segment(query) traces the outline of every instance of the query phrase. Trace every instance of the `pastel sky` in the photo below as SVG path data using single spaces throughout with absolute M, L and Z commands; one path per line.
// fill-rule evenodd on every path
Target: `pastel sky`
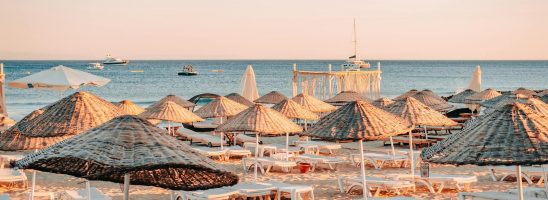
M 352 54 L 352 19 L 356 17 L 360 57 L 370 59 L 548 59 L 548 0 L 346 0 L 342 1 L 322 0 L 168 0 L 161 1 L 143 0 L 101 0 L 85 1 L 63 0 L 0 0 L 0 59 L 102 59 L 108 53 L 127 59 L 344 59 Z

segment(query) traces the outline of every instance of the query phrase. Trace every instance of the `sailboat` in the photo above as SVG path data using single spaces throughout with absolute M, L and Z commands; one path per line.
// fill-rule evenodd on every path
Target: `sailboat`
M 346 62 L 341 65 L 342 69 L 348 71 L 360 71 L 361 68 L 370 68 L 370 64 L 367 62 L 363 60 L 359 60 L 357 50 L 357 44 L 356 27 L 355 18 L 354 20 L 354 55 L 350 56 Z

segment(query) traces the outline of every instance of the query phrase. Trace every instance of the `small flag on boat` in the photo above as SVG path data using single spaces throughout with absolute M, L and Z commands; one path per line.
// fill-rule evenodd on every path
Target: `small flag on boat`
M 350 56 L 349 59 L 354 58 L 356 58 L 356 55 L 352 55 L 354 56 Z

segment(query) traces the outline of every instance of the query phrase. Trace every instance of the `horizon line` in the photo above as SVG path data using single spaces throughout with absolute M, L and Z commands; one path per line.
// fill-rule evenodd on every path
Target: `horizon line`
M 292 58 L 282 59 L 273 59 L 275 58 L 267 59 L 248 58 L 238 59 L 225 59 L 221 58 L 209 59 L 186 59 L 180 58 L 182 59 L 127 59 L 125 60 L 134 61 L 228 61 L 226 60 L 235 61 L 344 61 L 347 59 L 300 59 L 302 58 L 296 59 Z M 548 58 L 544 59 L 368 59 L 364 61 L 548 61 Z M 0 58 L 0 62 L 7 61 L 93 61 L 99 59 L 6 59 Z

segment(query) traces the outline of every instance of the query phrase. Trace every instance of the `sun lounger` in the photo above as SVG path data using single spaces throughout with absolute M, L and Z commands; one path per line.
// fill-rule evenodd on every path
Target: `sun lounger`
M 226 151 L 226 155 L 227 159 L 234 156 L 244 157 L 248 157 L 252 155 L 251 151 L 247 149 L 245 149 L 239 146 L 231 146 L 229 147 L 225 147 Z
M 415 186 L 411 181 L 399 180 L 386 179 L 377 177 L 371 177 L 367 176 L 366 179 L 367 186 L 370 192 L 372 190 L 376 192 L 371 196 L 377 196 L 382 191 L 394 191 L 397 195 L 401 194 L 404 190 L 411 189 Z M 355 177 L 338 177 L 338 184 L 340 192 L 345 193 L 350 192 L 353 188 L 357 187 L 362 188 L 363 185 L 361 176 L 357 176 Z
M 244 199 L 256 197 L 260 197 L 269 195 L 274 194 L 272 193 L 278 189 L 274 186 L 270 184 L 258 183 L 239 183 L 230 187 L 238 191 L 237 197 L 238 196 Z
M 296 167 L 297 163 L 293 161 L 290 161 L 280 160 L 268 157 L 259 157 L 257 161 L 258 163 L 258 167 L 262 174 L 268 174 L 273 167 L 277 167 L 281 168 L 283 172 L 289 172 L 290 168 Z M 255 158 L 251 157 L 247 158 L 242 159 L 242 165 L 245 171 L 253 168 Z
M 227 200 L 231 198 L 233 196 L 238 194 L 239 192 L 236 190 L 231 190 L 230 187 L 224 187 L 220 188 L 217 188 L 205 190 L 191 191 L 180 191 L 180 196 L 181 196 L 183 200 Z
M 309 195 L 309 199 L 313 200 L 315 199 L 314 194 L 314 187 L 309 185 L 297 185 L 274 181 L 269 181 L 265 184 L 269 184 L 277 188 L 276 191 L 277 189 L 276 200 L 280 200 L 282 195 L 285 193 L 289 193 L 290 195 L 290 199 L 295 200 L 304 199 L 303 196 L 307 194 Z
M 82 189 L 78 190 L 68 190 L 61 192 L 60 197 L 61 195 L 61 199 L 72 200 L 87 200 L 88 193 L 88 189 Z M 107 196 L 95 187 L 91 187 L 90 190 L 91 195 L 91 199 L 96 200 L 111 200 L 111 198 Z
M 304 152 L 306 154 L 319 154 L 319 150 L 320 150 L 319 146 L 316 144 L 302 143 L 298 143 L 297 146 L 301 148 Z
M 514 200 L 519 199 L 518 194 L 516 194 L 508 192 L 486 191 L 484 192 L 459 192 L 458 195 L 459 200 L 474 199 L 483 199 L 502 200 Z M 540 199 L 546 200 L 546 198 L 539 198 L 526 196 L 525 199 L 530 200 L 542 200 Z
M 254 137 L 248 136 L 244 134 L 237 134 L 236 138 L 236 142 L 240 144 L 242 144 L 246 142 L 256 143 L 256 138 Z M 263 144 L 261 143 L 263 142 L 259 141 L 260 144 Z
M 323 156 L 319 155 L 311 154 L 301 154 L 303 155 L 296 156 L 295 159 L 298 162 L 310 163 L 312 166 L 311 171 L 314 171 L 317 167 L 317 166 L 321 164 L 328 165 L 329 169 L 333 170 L 337 170 L 338 165 L 344 162 L 345 161 L 339 158 Z
M 473 175 L 464 175 L 442 174 L 430 174 L 429 177 L 421 177 L 420 174 L 416 173 L 414 179 L 415 182 L 423 185 L 427 187 L 431 193 L 441 193 L 445 186 L 449 184 L 454 184 L 458 190 L 462 190 L 466 191 L 469 190 L 470 184 L 477 182 L 477 177 Z M 398 174 L 393 176 L 397 179 L 404 180 L 413 180 L 412 174 Z M 437 190 L 433 189 L 437 186 Z
M 23 156 L 25 155 L 0 155 L 0 168 L 4 168 L 5 166 L 9 166 L 10 162 L 15 161 L 17 161 L 25 157 Z
M 200 143 L 206 145 L 210 147 L 217 146 L 221 146 L 221 144 L 222 140 L 221 140 L 220 136 L 215 136 L 207 134 L 198 133 L 194 133 L 185 131 L 186 132 L 176 132 L 177 135 L 182 137 L 186 140 L 189 140 L 191 144 L 196 143 Z M 226 142 L 226 141 L 227 140 L 223 141 Z
M 516 175 L 516 167 L 514 166 L 497 166 L 495 167 L 490 167 L 489 169 L 491 177 L 493 181 L 502 181 L 508 177 L 512 175 Z M 533 182 L 531 178 L 533 176 L 539 176 L 540 178 L 537 184 L 541 184 L 543 181 L 543 168 L 539 166 L 530 166 L 532 167 L 523 166 L 522 169 L 522 176 L 528 183 L 529 184 L 533 184 Z M 502 175 L 500 179 L 497 177 L 497 173 Z M 548 173 L 548 169 L 544 169 L 547 171 Z
M 342 147 L 340 144 L 331 142 L 317 141 L 295 141 L 295 143 L 300 144 L 304 144 L 304 143 L 308 144 L 317 145 L 319 149 L 318 153 L 322 150 L 326 150 L 330 153 L 328 154 L 333 154 L 334 152 L 335 151 L 341 149 Z
M 220 150 L 222 149 L 220 148 L 201 147 L 193 147 L 194 150 L 205 156 L 212 158 L 216 157 L 220 160 L 224 160 L 226 158 L 227 150 L 227 149 Z
M 275 146 L 267 145 L 263 145 L 259 144 L 259 157 L 263 157 L 267 151 L 268 152 L 270 156 L 271 155 L 276 153 L 277 147 Z M 247 149 L 254 152 L 256 148 L 256 143 L 254 142 L 244 142 L 243 147 L 245 149 Z
M 302 194 L 309 193 L 313 200 L 313 189 L 311 186 L 299 185 L 288 184 L 279 182 L 265 182 L 261 183 L 240 183 L 236 184 L 236 185 L 206 190 L 190 191 L 180 191 L 180 195 L 183 200 L 218 200 L 237 199 L 258 198 L 262 199 L 262 197 L 271 195 L 276 193 L 276 199 L 280 199 L 281 193 L 290 193 L 293 199 L 297 200 Z
M 413 148 L 415 148 L 419 146 L 428 146 L 433 144 L 437 142 L 437 140 L 427 139 L 423 139 L 413 138 Z M 393 142 L 396 144 L 403 144 L 408 145 L 409 143 L 409 139 L 408 137 L 400 136 L 395 136 L 391 138 L 393 138 Z M 382 142 L 383 140 L 386 146 L 387 142 L 390 142 L 390 140 L 389 138 L 382 139 Z
M 7 184 L 7 188 L 16 187 L 19 183 L 22 187 L 26 188 L 27 186 L 27 178 L 23 170 L 19 170 L 11 168 L 0 168 L 0 183 Z
M 523 188 L 523 192 L 524 196 L 529 197 L 533 197 L 537 198 L 548 199 L 548 195 L 546 192 L 546 188 L 542 187 L 543 188 L 535 187 L 525 187 L 527 188 Z M 517 194 L 519 193 L 518 189 L 511 189 L 507 192 L 509 192 L 513 194 Z
M 373 165 L 375 169 L 382 169 L 385 163 L 390 162 L 401 166 L 399 167 L 403 167 L 405 163 L 409 160 L 408 156 L 399 154 L 394 154 L 370 152 L 366 152 L 368 153 L 364 153 L 364 159 L 369 162 Z M 361 164 L 361 155 L 359 154 L 351 154 L 350 156 L 352 164 L 358 166 Z

